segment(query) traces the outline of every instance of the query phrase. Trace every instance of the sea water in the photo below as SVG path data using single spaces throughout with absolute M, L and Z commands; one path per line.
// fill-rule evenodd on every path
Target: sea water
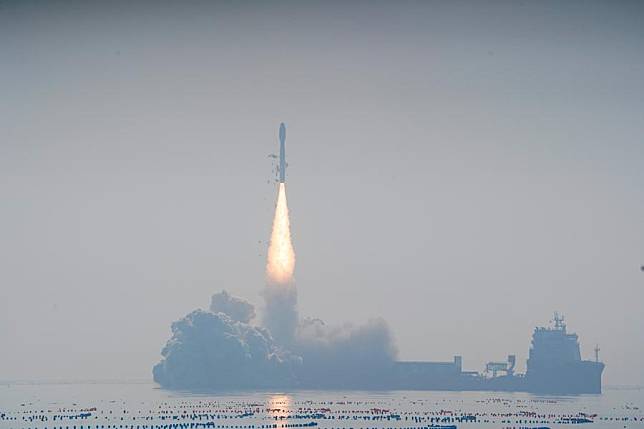
M 163 390 L 154 384 L 141 382 L 115 383 L 84 382 L 80 383 L 0 383 L 0 428 L 95 429 L 182 429 L 195 428 L 234 429 L 414 429 L 447 428 L 560 428 L 575 425 L 597 428 L 627 428 L 644 427 L 644 388 L 607 389 L 600 395 L 554 396 L 493 392 L 345 391 L 221 392 L 183 392 Z

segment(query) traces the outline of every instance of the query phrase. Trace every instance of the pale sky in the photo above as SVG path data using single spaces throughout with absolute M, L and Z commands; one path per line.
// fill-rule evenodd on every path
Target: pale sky
M 584 358 L 592 358 L 595 344 L 601 346 L 605 384 L 644 384 L 644 185 L 644 4 L 640 2 L 282 2 L 277 4 L 220 2 L 3 2 L 0 10 L 0 379 L 104 379 L 149 378 L 174 321 L 195 308 L 208 308 L 210 296 L 223 288 L 259 305 L 276 188 L 267 154 L 278 152 L 278 123 L 287 123 L 287 191 L 297 260 L 296 273 L 301 313 L 337 323 L 384 317 L 395 335 L 401 360 L 448 360 L 461 353 L 467 370 L 482 370 L 485 362 L 515 353 L 523 370 L 533 327 L 547 324 L 555 309 L 567 315 L 569 329 L 579 334 Z

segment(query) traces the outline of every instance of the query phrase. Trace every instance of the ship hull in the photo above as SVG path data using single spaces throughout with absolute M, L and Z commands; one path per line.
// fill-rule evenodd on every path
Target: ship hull
M 535 393 L 564 394 L 597 394 L 601 393 L 601 378 L 604 367 L 604 363 L 589 361 L 579 361 L 577 362 L 565 363 L 560 365 L 544 366 L 532 369 L 526 374 L 526 390 Z

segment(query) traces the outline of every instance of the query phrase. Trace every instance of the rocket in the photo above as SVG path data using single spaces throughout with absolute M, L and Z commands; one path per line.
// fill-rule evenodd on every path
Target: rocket
M 286 164 L 285 157 L 285 147 L 286 131 L 285 124 L 281 122 L 279 130 L 280 147 L 279 164 L 279 174 L 280 178 L 279 179 L 280 183 L 285 183 Z

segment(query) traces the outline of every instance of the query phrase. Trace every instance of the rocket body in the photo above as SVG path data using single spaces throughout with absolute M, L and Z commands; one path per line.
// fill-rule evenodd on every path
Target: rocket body
M 285 124 L 281 122 L 279 130 L 280 147 L 279 164 L 279 174 L 280 178 L 279 179 L 280 183 L 285 183 L 286 164 L 285 157 L 285 147 L 286 131 Z

